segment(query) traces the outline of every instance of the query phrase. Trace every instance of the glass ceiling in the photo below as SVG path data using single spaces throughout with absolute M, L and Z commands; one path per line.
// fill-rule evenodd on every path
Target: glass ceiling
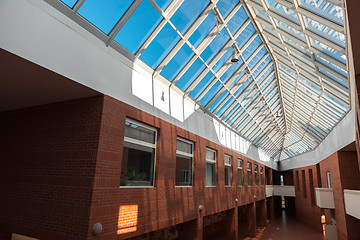
M 93 33 L 95 29 L 102 34 L 101 39 L 108 45 L 114 42 L 155 70 L 153 77 L 161 75 L 199 104 L 211 115 L 216 117 L 277 160 L 282 160 L 313 149 L 320 143 L 348 111 L 350 107 L 343 9 L 342 0 L 164 0 L 45 0 Z M 233 54 L 238 56 L 238 62 L 232 62 Z

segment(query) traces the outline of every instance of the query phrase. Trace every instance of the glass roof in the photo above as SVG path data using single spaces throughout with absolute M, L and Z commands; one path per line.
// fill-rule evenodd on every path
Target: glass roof
M 75 21 L 86 21 L 82 26 L 89 30 L 96 29 L 105 37 L 105 44 L 115 43 L 152 68 L 154 77 L 161 75 L 195 101 L 207 112 L 232 128 L 276 160 L 282 160 L 313 149 L 320 143 L 350 109 L 349 89 L 343 10 L 341 0 L 167 0 L 47 0 L 49 2 L 60 2 L 58 9 L 64 12 Z M 239 62 L 230 61 L 237 55 Z

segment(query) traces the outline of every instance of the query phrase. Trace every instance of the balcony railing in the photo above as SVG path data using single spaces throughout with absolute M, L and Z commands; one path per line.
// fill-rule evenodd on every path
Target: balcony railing
M 333 209 L 335 208 L 334 201 L 333 192 L 332 188 L 315 188 L 316 195 L 316 199 L 317 205 L 321 208 L 326 208 Z
M 360 191 L 358 190 L 346 190 L 345 188 L 344 193 L 344 197 L 345 207 L 346 213 L 358 219 L 360 219 L 360 209 L 359 205 L 360 201 Z
M 294 186 L 289 186 L 271 185 L 266 185 L 266 197 L 275 196 L 282 196 L 295 197 L 295 190 Z

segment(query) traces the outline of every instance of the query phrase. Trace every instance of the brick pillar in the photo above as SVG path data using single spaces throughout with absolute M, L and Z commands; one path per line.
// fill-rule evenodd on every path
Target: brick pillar
M 274 220 L 275 216 L 274 205 L 274 197 L 271 197 L 267 200 L 269 201 L 270 213 L 269 219 L 272 220 Z
M 253 237 L 257 236 L 256 235 L 256 207 L 255 202 L 254 202 L 247 205 L 247 214 L 248 232 L 248 236 Z
M 227 239 L 238 239 L 238 208 L 237 206 L 233 209 L 229 209 L 231 210 L 226 211 L 226 222 L 227 220 L 226 227 Z
M 203 215 L 201 210 L 200 212 L 198 212 L 197 224 L 196 237 L 195 239 L 198 240 L 202 240 L 203 238 Z
M 264 227 L 266 226 L 267 218 L 267 213 L 266 200 L 261 200 L 260 203 L 259 207 L 260 213 L 259 212 L 260 216 L 260 224 L 263 228 Z

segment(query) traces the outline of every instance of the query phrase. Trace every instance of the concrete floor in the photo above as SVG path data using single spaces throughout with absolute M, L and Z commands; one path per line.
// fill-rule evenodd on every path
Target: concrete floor
M 242 238 L 242 240 L 324 240 L 324 236 L 320 232 L 316 231 L 301 223 L 292 218 L 287 218 L 284 210 L 282 216 L 283 217 L 278 217 L 271 223 L 267 225 L 268 226 L 259 230 L 256 237 L 252 238 L 250 237 Z

